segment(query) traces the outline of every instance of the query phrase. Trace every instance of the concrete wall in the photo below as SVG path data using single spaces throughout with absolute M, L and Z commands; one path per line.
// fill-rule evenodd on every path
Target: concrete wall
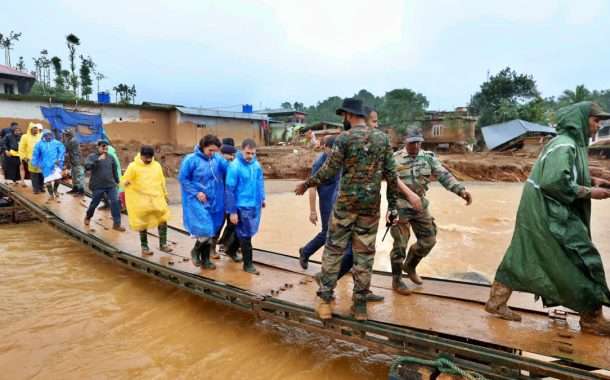
M 19 93 L 18 85 L 18 81 L 16 80 L 8 79 L 4 78 L 0 78 L 0 94 L 4 94 L 4 84 L 9 84 L 13 86 L 14 90 L 13 94 L 18 95 Z
M 233 137 L 237 145 L 247 138 L 254 139 L 260 146 L 264 145 L 264 140 L 260 125 L 260 121 L 235 119 L 217 118 L 184 115 L 176 110 L 113 106 L 87 105 L 78 107 L 78 111 L 101 114 L 106 131 L 111 140 L 118 143 L 130 143 L 158 145 L 169 144 L 188 151 L 204 136 L 208 134 L 214 134 L 220 138 Z M 11 122 L 16 121 L 25 129 L 30 122 L 38 122 L 50 127 L 42 115 L 39 107 L 51 105 L 42 101 L 0 99 L 0 128 L 9 127 Z M 66 108 L 73 108 L 75 105 L 67 105 Z M 61 104 L 50 104 L 56 106 L 61 106 Z
M 179 114 L 176 125 L 174 126 L 176 139 L 175 144 L 182 148 L 191 148 L 203 137 L 208 134 L 212 134 L 217 136 L 221 139 L 227 137 L 232 137 L 238 146 L 242 141 L 248 138 L 252 139 L 260 146 L 264 145 L 264 138 L 260 126 L 259 121 L 251 120 L 216 118 Z

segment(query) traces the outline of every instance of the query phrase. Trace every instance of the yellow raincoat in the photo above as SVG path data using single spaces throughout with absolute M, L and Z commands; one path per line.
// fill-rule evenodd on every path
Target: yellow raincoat
M 134 230 L 141 231 L 149 228 L 153 228 L 168 221 L 170 216 L 167 200 L 168 193 L 167 192 L 165 178 L 160 164 L 155 159 L 149 164 L 145 164 L 138 154 L 128 166 L 126 171 L 121 179 L 121 184 L 125 190 L 125 199 L 130 227 Z
M 32 165 L 31 162 L 34 148 L 37 142 L 41 139 L 42 134 L 41 132 L 43 127 L 39 124 L 29 123 L 26 133 L 22 135 L 19 144 L 19 149 L 18 153 L 20 158 L 23 160 L 28 159 L 28 168 L 29 172 L 35 173 L 39 173 L 42 171 L 40 169 Z M 33 126 L 37 126 L 39 130 L 38 134 L 34 136 L 30 133 Z

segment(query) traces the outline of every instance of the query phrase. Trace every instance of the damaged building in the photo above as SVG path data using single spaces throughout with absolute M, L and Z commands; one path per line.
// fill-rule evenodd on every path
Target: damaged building
M 556 135 L 555 129 L 551 127 L 517 119 L 506 122 L 483 127 L 481 130 L 487 148 L 491 151 L 501 152 L 506 151 L 521 151 L 525 153 L 537 154 L 540 150 L 546 141 Z

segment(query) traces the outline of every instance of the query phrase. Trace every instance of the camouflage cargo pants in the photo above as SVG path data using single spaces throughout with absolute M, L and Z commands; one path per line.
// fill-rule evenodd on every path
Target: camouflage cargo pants
M 85 178 L 84 171 L 84 167 L 81 165 L 75 165 L 71 167 L 71 170 L 72 184 L 74 188 L 83 189 L 84 189 L 84 182 Z
M 353 266 L 352 271 L 354 282 L 353 298 L 366 297 L 369 291 L 375 252 L 375 244 L 379 221 L 379 215 L 362 215 L 352 212 L 334 209 L 329 226 L 327 239 L 322 258 L 322 268 L 321 287 L 318 292 L 319 297 L 330 302 L 336 284 L 342 258 L 349 242 L 351 241 L 353 253 Z
M 396 225 L 390 228 L 390 232 L 394 240 L 392 250 L 390 256 L 392 263 L 398 263 L 402 264 L 406 257 L 406 252 L 410 235 L 411 228 L 417 239 L 416 243 L 409 248 L 409 253 L 419 257 L 425 257 L 429 253 L 436 243 L 437 228 L 433 218 L 426 207 L 423 211 L 416 213 L 411 210 L 399 210 L 399 216 L 400 222 Z

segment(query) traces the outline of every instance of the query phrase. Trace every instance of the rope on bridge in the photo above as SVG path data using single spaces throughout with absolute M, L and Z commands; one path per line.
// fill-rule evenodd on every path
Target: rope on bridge
M 393 361 L 390 367 L 390 379 L 400 379 L 398 370 L 400 365 L 420 365 L 435 368 L 443 373 L 462 376 L 465 380 L 487 380 L 484 376 L 474 371 L 470 371 L 462 369 L 455 364 L 448 356 L 440 355 L 434 360 L 427 360 L 409 356 L 399 356 Z

